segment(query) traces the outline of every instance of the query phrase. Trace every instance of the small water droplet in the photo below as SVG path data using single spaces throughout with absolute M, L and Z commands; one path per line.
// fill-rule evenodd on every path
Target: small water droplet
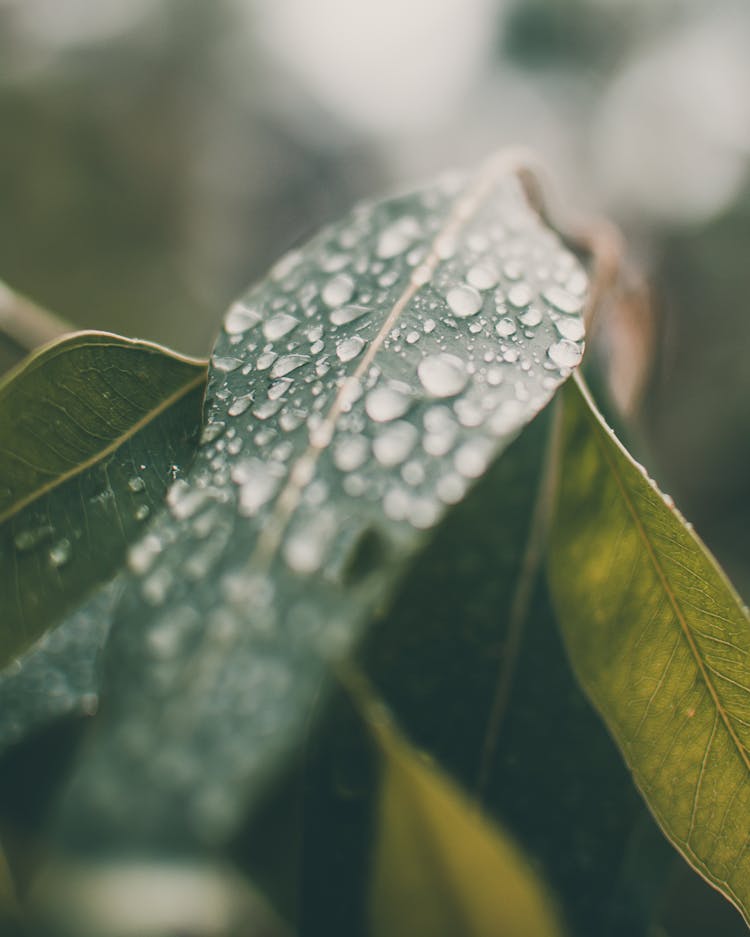
M 516 324 L 510 317 L 504 317 L 499 319 L 495 326 L 496 333 L 503 338 L 511 337 L 517 330 Z
M 229 416 L 237 416 L 242 414 L 248 410 L 253 401 L 253 394 L 247 394 L 234 399 L 228 408 L 227 412 Z
M 146 519 L 150 514 L 150 510 L 149 505 L 145 504 L 140 504 L 136 509 L 134 513 L 135 519 L 138 521 L 142 521 Z
M 457 317 L 466 318 L 474 315 L 482 308 L 482 299 L 478 291 L 471 286 L 461 285 L 448 291 L 446 298 L 448 304 L 451 310 Z
M 445 352 L 429 356 L 420 361 L 417 370 L 418 376 L 426 392 L 434 397 L 448 397 L 456 395 L 465 387 L 468 380 L 468 375 L 463 361 L 454 355 Z
M 57 568 L 65 564 L 70 560 L 72 553 L 72 548 L 70 540 L 66 538 L 63 538 L 50 548 L 49 556 L 50 563 Z
M 241 359 L 233 356 L 218 356 L 214 355 L 211 360 L 214 368 L 222 372 L 227 373 L 234 371 L 243 363 Z
M 17 533 L 14 538 L 14 544 L 17 550 L 22 552 L 30 550 L 54 535 L 54 529 L 49 525 L 40 525 L 39 527 L 26 529 Z

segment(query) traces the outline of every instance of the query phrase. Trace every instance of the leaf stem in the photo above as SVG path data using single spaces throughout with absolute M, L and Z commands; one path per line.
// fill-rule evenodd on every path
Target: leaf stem
M 533 594 L 533 589 L 543 560 L 553 505 L 559 460 L 559 443 L 561 438 L 562 412 L 558 399 L 552 404 L 552 419 L 543 457 L 543 467 L 536 495 L 516 587 L 510 607 L 504 653 L 500 662 L 477 774 L 476 797 L 481 802 L 487 793 L 501 727 L 508 707 L 517 663 Z
M 43 308 L 24 296 L 18 293 L 0 279 L 0 336 L 7 338 L 25 354 L 30 351 L 76 329 L 73 325 L 55 314 Z

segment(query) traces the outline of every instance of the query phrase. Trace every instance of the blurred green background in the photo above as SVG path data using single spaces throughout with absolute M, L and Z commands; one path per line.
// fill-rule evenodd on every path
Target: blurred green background
M 206 356 L 229 301 L 291 245 L 344 212 L 355 199 L 409 184 L 450 165 L 473 165 L 498 146 L 521 143 L 536 149 L 549 172 L 556 202 L 571 216 L 606 215 L 622 227 L 636 265 L 651 283 L 652 326 L 642 317 L 619 331 L 618 386 L 621 394 L 638 372 L 641 350 L 651 346 L 652 364 L 646 392 L 632 416 L 637 452 L 721 559 L 745 598 L 750 598 L 748 531 L 750 527 L 750 193 L 750 4 L 742 0 L 447 0 L 0 0 L 0 278 L 80 327 L 102 328 L 166 343 L 186 353 Z M 700 914 L 734 934 L 738 919 L 718 900 L 708 909 L 690 881 L 676 881 L 672 933 L 699 933 Z M 13 362 L 0 340 L 0 369 Z
M 605 214 L 623 227 L 635 259 L 652 283 L 657 326 L 653 374 L 638 417 L 649 465 L 721 558 L 746 597 L 750 594 L 746 533 L 750 520 L 750 319 L 746 305 L 750 290 L 750 189 L 747 172 L 750 136 L 750 10 L 745 0 L 709 4 L 675 0 L 191 0 L 0 0 L 0 278 L 82 327 L 104 328 L 168 343 L 184 352 L 205 355 L 228 301 L 288 247 L 362 197 L 409 183 L 445 166 L 474 163 L 500 144 L 524 143 L 537 149 L 567 210 Z

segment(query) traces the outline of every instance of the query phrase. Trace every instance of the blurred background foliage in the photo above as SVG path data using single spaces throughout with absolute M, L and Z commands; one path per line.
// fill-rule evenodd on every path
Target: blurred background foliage
M 232 298 L 290 246 L 344 213 L 354 200 L 404 186 L 452 164 L 472 165 L 502 144 L 527 144 L 538 152 L 554 183 L 553 194 L 572 216 L 605 215 L 622 227 L 633 259 L 650 281 L 652 328 L 642 314 L 620 324 L 618 373 L 625 386 L 639 365 L 636 352 L 654 336 L 651 377 L 633 419 L 637 451 L 716 553 L 745 597 L 750 597 L 747 532 L 750 528 L 750 262 L 750 6 L 743 0 L 355 0 L 0 0 L 0 278 L 80 327 L 101 328 L 166 343 L 186 353 L 207 356 L 224 311 Z M 742 933 L 737 915 L 678 864 L 665 924 L 671 933 Z M 0 340 L 0 370 L 12 365 L 15 353 Z
M 474 163 L 499 144 L 522 143 L 537 149 L 567 207 L 609 216 L 623 228 L 636 261 L 651 279 L 656 327 L 655 368 L 637 419 L 651 466 L 748 596 L 747 531 L 750 521 L 750 319 L 746 310 L 750 289 L 750 188 L 747 170 L 750 140 L 750 11 L 745 0 L 565 0 L 178 0 L 0 0 L 0 277 L 79 326 L 105 328 L 167 343 L 187 353 L 206 355 L 228 301 L 286 248 L 343 212 L 354 199 L 400 186 L 447 165 Z

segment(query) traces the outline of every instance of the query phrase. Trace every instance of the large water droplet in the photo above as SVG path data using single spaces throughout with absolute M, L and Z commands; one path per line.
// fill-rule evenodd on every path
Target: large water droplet
M 355 321 L 371 310 L 368 307 L 354 304 L 342 306 L 333 310 L 330 315 L 330 320 L 333 325 L 340 326 Z
M 261 320 L 261 316 L 257 310 L 247 306 L 243 302 L 239 301 L 232 305 L 226 315 L 224 322 L 224 327 L 226 332 L 231 335 L 240 335 L 247 331 Z
M 332 307 L 339 306 L 349 301 L 354 293 L 354 282 L 351 277 L 345 274 L 341 274 L 334 277 L 326 283 L 321 294 L 322 299 L 325 304 Z
M 496 333 L 503 338 L 509 337 L 517 331 L 516 323 L 510 317 L 504 317 L 499 319 L 495 326 Z
M 287 313 L 278 313 L 265 321 L 262 328 L 265 337 L 270 341 L 275 341 L 290 333 L 299 323 L 299 319 Z
M 384 230 L 379 237 L 376 249 L 377 256 L 383 259 L 392 258 L 404 252 L 420 234 L 419 226 L 413 217 L 407 216 L 396 221 Z
M 578 313 L 583 309 L 583 298 L 570 293 L 558 286 L 552 285 L 545 290 L 542 295 L 546 302 L 559 311 L 570 315 Z
M 440 353 L 425 358 L 420 362 L 417 369 L 418 376 L 426 392 L 434 397 L 449 397 L 458 394 L 466 385 L 468 378 L 464 363 L 460 358 L 448 353 Z
M 307 356 L 298 354 L 291 354 L 282 356 L 276 360 L 270 372 L 271 378 L 278 378 L 286 376 L 302 366 L 311 359 Z
M 213 367 L 217 370 L 226 373 L 234 371 L 243 363 L 241 359 L 233 356 L 221 356 L 213 355 L 211 361 Z
M 529 286 L 524 283 L 519 283 L 510 288 L 507 294 L 507 301 L 512 306 L 519 309 L 528 305 L 533 300 L 533 294 Z
M 251 405 L 253 401 L 253 394 L 248 394 L 235 398 L 229 406 L 227 412 L 229 416 L 238 416 L 245 412 Z
M 551 361 L 559 367 L 564 368 L 572 368 L 579 364 L 583 353 L 581 348 L 578 344 L 563 338 L 562 340 L 551 345 L 548 351 L 548 355 Z
M 580 341 L 585 336 L 585 326 L 582 318 L 575 317 L 558 318 L 555 322 L 555 326 L 557 331 L 561 337 L 575 342 Z
M 353 336 L 342 341 L 337 345 L 336 350 L 337 357 L 344 363 L 351 361 L 361 353 L 365 346 L 364 340 L 359 336 Z
M 385 467 L 391 467 L 401 464 L 406 458 L 414 447 L 418 435 L 416 427 L 405 421 L 397 421 L 380 430 L 373 442 L 373 452 L 377 460 Z
M 446 298 L 448 304 L 451 310 L 457 317 L 464 318 L 475 315 L 481 308 L 482 304 L 482 299 L 478 291 L 470 286 L 461 285 L 448 291 Z
M 376 422 L 387 422 L 400 417 L 409 409 L 410 401 L 408 396 L 389 385 L 384 385 L 375 388 L 368 393 L 365 399 L 365 410 L 368 416 Z
M 473 287 L 479 290 L 487 290 L 496 286 L 499 281 L 499 276 L 496 269 L 488 264 L 478 264 L 469 270 L 467 276 L 468 283 Z
M 364 436 L 341 436 L 336 442 L 333 448 L 333 454 L 334 464 L 342 471 L 352 471 L 360 467 L 366 460 L 369 447 L 368 442 Z

